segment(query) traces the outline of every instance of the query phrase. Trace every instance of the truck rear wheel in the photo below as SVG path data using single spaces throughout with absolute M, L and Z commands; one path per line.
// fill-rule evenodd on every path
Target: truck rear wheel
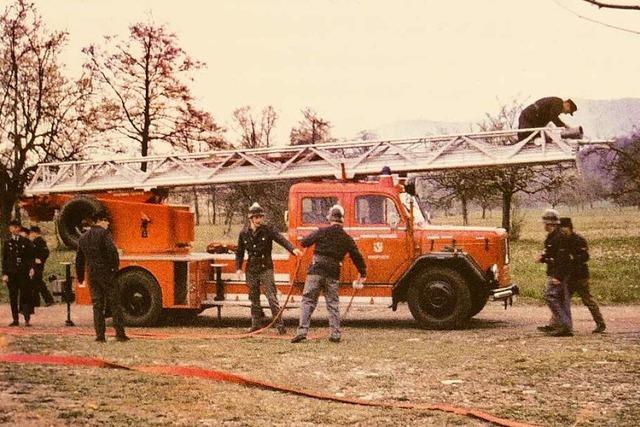
M 408 305 L 414 318 L 422 328 L 431 329 L 452 329 L 463 328 L 470 317 L 471 307 L 471 297 L 468 285 L 461 275 L 451 269 L 437 267 L 428 269 L 418 274 L 408 290 Z
M 139 269 L 135 269 L 121 272 L 116 278 L 117 285 L 119 286 L 120 300 L 122 306 L 125 325 L 130 326 L 151 326 L 157 324 L 162 311 L 162 296 L 160 288 L 154 277 L 146 271 Z
M 73 250 L 77 249 L 79 239 L 82 233 L 81 224 L 83 220 L 90 217 L 95 213 L 104 209 L 104 205 L 95 198 L 88 196 L 79 196 L 69 201 L 62 206 L 61 210 L 56 222 L 59 236 L 66 247 Z

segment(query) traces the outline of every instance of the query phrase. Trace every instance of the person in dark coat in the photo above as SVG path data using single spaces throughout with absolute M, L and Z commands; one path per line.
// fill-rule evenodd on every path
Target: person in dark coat
M 114 279 L 115 275 L 119 268 L 119 255 L 111 234 L 108 229 L 110 220 L 108 214 L 103 211 L 94 215 L 95 222 L 88 231 L 81 235 L 78 244 L 78 250 L 76 256 L 76 270 L 78 281 L 82 283 L 88 277 L 93 307 L 94 324 L 97 342 L 105 342 L 105 310 L 107 302 L 111 310 L 117 341 L 129 341 L 125 333 L 123 317 L 117 284 Z
M 360 275 L 353 285 L 358 290 L 366 279 L 366 264 L 353 238 L 345 232 L 342 225 L 344 221 L 344 209 L 338 205 L 334 205 L 329 212 L 328 218 L 330 222 L 330 226 L 321 228 L 302 239 L 300 242 L 303 247 L 309 247 L 315 245 L 312 262 L 308 268 L 301 305 L 301 313 L 297 335 L 290 342 L 297 343 L 305 340 L 310 326 L 310 319 L 317 305 L 320 291 L 324 292 L 331 330 L 330 341 L 338 343 L 341 339 L 339 303 L 339 281 L 342 262 L 348 252 Z
M 242 277 L 245 251 L 248 255 L 246 271 L 246 281 L 249 288 L 249 298 L 251 302 L 251 311 L 252 321 L 251 332 L 260 329 L 261 325 L 262 311 L 260 303 L 260 286 L 262 285 L 271 310 L 272 316 L 276 316 L 280 311 L 275 283 L 272 255 L 273 243 L 274 241 L 289 251 L 292 255 L 299 256 L 303 253 L 296 248 L 276 230 L 268 224 L 264 223 L 265 212 L 258 203 L 254 203 L 250 208 L 248 213 L 249 223 L 240 233 L 236 252 L 236 268 L 238 277 Z M 281 316 L 277 325 L 279 334 L 286 334 L 286 329 Z
M 560 227 L 565 239 L 567 250 L 567 267 L 568 285 L 570 294 L 578 293 L 583 303 L 589 310 L 596 324 L 596 328 L 591 332 L 596 333 L 603 333 L 606 329 L 606 325 L 598 305 L 590 292 L 589 285 L 589 271 L 587 263 L 589 259 L 588 244 L 584 237 L 574 232 L 573 226 L 571 218 L 560 218 Z
M 577 110 L 577 106 L 571 99 L 563 100 L 558 97 L 546 97 L 538 100 L 524 109 L 519 116 L 518 128 L 521 129 L 545 127 L 551 122 L 558 127 L 568 127 L 559 117 L 560 114 L 572 114 Z M 533 132 L 518 132 L 518 140 L 521 141 L 530 136 Z
M 4 242 L 2 254 L 2 281 L 8 286 L 12 318 L 12 322 L 9 326 L 19 326 L 19 313 L 22 312 L 25 322 L 25 326 L 30 326 L 30 319 L 33 312 L 33 290 L 31 286 L 31 280 L 35 273 L 32 267 L 34 260 L 34 252 L 32 243 L 26 238 L 20 235 L 21 229 L 21 225 L 19 221 L 12 220 L 9 226 L 10 238 Z
M 559 227 L 560 221 L 558 212 L 553 209 L 548 209 L 543 215 L 542 220 L 548 234 L 544 242 L 544 249 L 537 262 L 545 263 L 547 278 L 545 290 L 545 299 L 552 313 L 552 318 L 549 325 L 537 328 L 554 336 L 573 336 L 571 312 L 571 300 L 567 284 L 568 264 L 566 257 L 567 252 L 565 240 Z
M 53 304 L 53 297 L 47 287 L 43 279 L 43 276 L 45 265 L 50 253 L 46 241 L 41 235 L 41 229 L 37 226 L 32 226 L 29 231 L 29 239 L 32 243 L 34 247 L 34 269 L 35 273 L 33 278 L 34 298 L 37 306 L 39 306 L 40 295 L 44 301 L 44 305 L 48 307 Z

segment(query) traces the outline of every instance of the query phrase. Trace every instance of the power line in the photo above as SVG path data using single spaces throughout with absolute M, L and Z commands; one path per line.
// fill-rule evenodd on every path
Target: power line
M 584 16 L 560 3 L 560 0 L 553 0 L 559 7 L 580 18 L 596 24 L 598 24 L 609 28 L 618 30 L 638 35 L 640 35 L 640 31 L 630 29 L 610 24 L 600 21 Z

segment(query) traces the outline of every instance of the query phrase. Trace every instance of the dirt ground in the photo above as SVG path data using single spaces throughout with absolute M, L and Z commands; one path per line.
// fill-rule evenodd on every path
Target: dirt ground
M 106 344 L 93 343 L 90 307 L 76 306 L 72 309 L 77 328 L 60 329 L 66 315 L 62 305 L 39 309 L 28 335 L 15 336 L 15 329 L 3 327 L 10 322 L 9 306 L 0 305 L 0 351 L 92 356 L 127 365 L 154 364 L 188 365 L 224 370 L 297 388 L 368 400 L 393 400 L 403 402 L 445 403 L 479 409 L 510 419 L 542 425 L 636 426 L 640 417 L 640 306 L 612 306 L 602 308 L 609 327 L 606 335 L 591 335 L 593 324 L 585 307 L 574 306 L 575 338 L 549 338 L 534 329 L 549 317 L 546 307 L 518 303 L 506 312 L 499 304 L 489 304 L 464 331 L 428 331 L 417 329 L 405 305 L 394 313 L 383 307 L 354 308 L 344 323 L 342 344 L 333 344 L 325 339 L 294 345 L 283 339 L 254 338 L 241 340 L 206 339 L 207 334 L 238 333 L 249 327 L 248 308 L 224 308 L 222 321 L 217 321 L 214 309 L 203 312 L 192 325 L 169 324 L 158 328 L 130 329 L 130 334 L 149 332 L 167 334 L 169 339 L 137 338 L 121 344 L 110 338 Z M 315 400 L 283 393 L 200 379 L 187 379 L 108 369 L 6 364 L 0 363 L 0 424 L 38 426 L 81 425 L 181 425 L 185 426 L 318 425 L 406 426 L 411 425 L 485 425 L 477 420 L 436 412 L 372 408 Z M 314 332 L 325 332 L 327 325 L 324 309 L 318 308 Z M 297 309 L 285 314 L 289 326 L 296 323 Z

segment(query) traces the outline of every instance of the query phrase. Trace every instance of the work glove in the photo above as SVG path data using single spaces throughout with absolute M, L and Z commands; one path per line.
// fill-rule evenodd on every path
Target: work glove
M 352 286 L 355 290 L 363 289 L 364 285 L 363 281 L 364 283 L 365 278 L 363 278 L 359 277 L 359 278 L 353 281 Z
M 243 270 L 239 269 L 236 273 L 236 280 L 238 281 L 242 281 L 243 277 Z

